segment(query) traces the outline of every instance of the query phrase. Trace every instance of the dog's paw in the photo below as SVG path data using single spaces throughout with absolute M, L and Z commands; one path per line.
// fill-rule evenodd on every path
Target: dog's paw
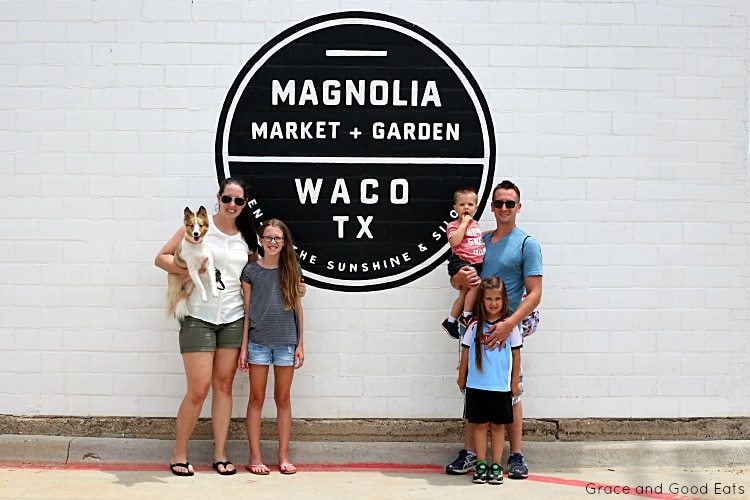
M 206 302 L 208 300 L 207 296 L 205 292 L 203 292 L 202 291 L 201 296 L 202 301 Z
M 219 293 L 218 295 L 218 289 L 214 288 L 212 291 L 212 295 L 214 298 L 218 297 Z

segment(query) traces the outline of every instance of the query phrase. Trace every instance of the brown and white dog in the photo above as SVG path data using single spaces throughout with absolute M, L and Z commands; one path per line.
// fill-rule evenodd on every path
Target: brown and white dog
M 174 256 L 174 262 L 181 267 L 187 268 L 190 279 L 183 279 L 178 274 L 168 273 L 168 286 L 167 309 L 170 315 L 180 320 L 189 314 L 188 298 L 194 287 L 198 287 L 201 293 L 201 298 L 204 302 L 208 300 L 206 291 L 200 275 L 207 272 L 212 296 L 217 298 L 218 294 L 216 283 L 215 269 L 212 254 L 203 241 L 209 227 L 208 213 L 202 205 L 197 213 L 193 213 L 187 206 L 184 210 L 184 223 L 185 235 L 178 246 Z

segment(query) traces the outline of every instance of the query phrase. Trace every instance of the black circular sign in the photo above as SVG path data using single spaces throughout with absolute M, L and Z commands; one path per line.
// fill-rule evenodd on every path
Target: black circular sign
M 313 18 L 287 29 L 262 47 L 245 65 L 229 90 L 223 106 L 216 137 L 216 164 L 219 181 L 229 176 L 240 176 L 250 184 L 251 206 L 258 221 L 274 217 L 284 220 L 292 230 L 306 281 L 318 287 L 346 291 L 378 290 L 395 287 L 421 277 L 441 263 L 449 250 L 444 226 L 452 219 L 452 195 L 458 187 L 473 187 L 479 194 L 479 215 L 486 204 L 494 171 L 495 147 L 493 126 L 487 104 L 474 78 L 453 52 L 427 31 L 392 16 L 363 12 L 344 12 Z

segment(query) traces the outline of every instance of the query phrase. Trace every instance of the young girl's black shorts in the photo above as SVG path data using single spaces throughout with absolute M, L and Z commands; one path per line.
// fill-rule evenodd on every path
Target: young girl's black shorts
M 508 424 L 513 422 L 512 395 L 510 391 L 506 392 L 492 391 L 469 388 L 467 386 L 465 400 L 465 417 L 469 423 L 476 424 L 490 423 L 497 424 Z
M 447 265 L 448 272 L 451 277 L 454 275 L 464 267 L 474 267 L 478 275 L 481 273 L 483 263 L 472 264 L 451 253 L 448 258 L 448 267 Z

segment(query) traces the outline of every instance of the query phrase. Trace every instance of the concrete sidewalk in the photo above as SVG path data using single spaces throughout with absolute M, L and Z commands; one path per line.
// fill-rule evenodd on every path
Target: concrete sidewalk
M 542 471 L 575 468 L 628 467 L 750 467 L 750 440 L 720 441 L 614 441 L 592 442 L 524 442 L 524 451 L 532 471 Z M 0 462 L 7 464 L 38 463 L 51 464 L 106 463 L 165 464 L 169 461 L 173 440 L 75 437 L 0 434 Z M 291 446 L 292 461 L 301 464 L 388 464 L 441 467 L 453 458 L 460 447 L 458 443 L 372 442 L 293 442 Z M 190 461 L 195 464 L 210 464 L 212 460 L 212 442 L 198 439 L 190 444 Z M 247 463 L 248 449 L 246 441 L 235 440 L 228 443 L 228 456 L 237 464 Z M 262 441 L 263 456 L 269 463 L 274 463 L 277 447 L 274 441 Z
M 690 498 L 747 498 L 750 494 L 750 441 L 526 442 L 525 451 L 531 470 L 529 478 L 523 481 L 506 480 L 502 486 L 474 485 L 470 475 L 452 476 L 443 473 L 444 464 L 455 456 L 459 444 L 372 442 L 292 442 L 292 458 L 301 472 L 293 476 L 280 475 L 274 466 L 277 444 L 263 441 L 263 454 L 272 471 L 268 476 L 254 476 L 243 469 L 248 453 L 246 441 L 230 441 L 228 453 L 238 467 L 236 476 L 222 477 L 211 470 L 212 444 L 208 441 L 191 442 L 190 459 L 196 470 L 195 476 L 188 478 L 173 477 L 167 467 L 173 442 L 168 440 L 117 438 L 87 438 L 33 435 L 0 435 L 0 497 L 22 499 L 143 499 L 226 498 L 249 494 L 258 499 L 301 498 L 306 500 L 407 498 L 431 500 L 463 497 L 496 499 L 500 495 L 516 498 L 568 500 L 596 497 L 633 497 L 675 500 Z
M 518 500 L 569 500 L 597 498 L 656 498 L 664 500 L 675 500 L 689 498 L 747 498 L 750 491 L 747 475 L 720 469 L 685 470 L 672 468 L 653 470 L 600 470 L 584 469 L 557 472 L 547 475 L 533 474 L 525 481 L 505 480 L 503 485 L 472 484 L 471 476 L 450 476 L 445 474 L 401 471 L 310 471 L 303 469 L 297 474 L 288 477 L 273 471 L 269 476 L 256 476 L 241 470 L 234 476 L 225 477 L 199 467 L 194 477 L 186 478 L 173 476 L 164 468 L 156 470 L 88 469 L 37 469 L 0 467 L 0 497 L 18 499 L 82 500 L 95 499 L 151 500 L 228 498 L 330 500 L 371 500 L 396 499 L 453 500 L 465 498 L 473 500 L 507 498 Z

